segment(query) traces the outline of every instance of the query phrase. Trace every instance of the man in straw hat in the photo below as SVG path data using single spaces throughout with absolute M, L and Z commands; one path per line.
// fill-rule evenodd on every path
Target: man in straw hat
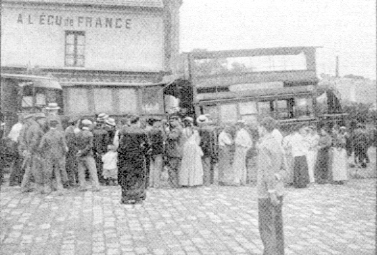
M 282 206 L 284 190 L 285 164 L 283 151 L 279 143 L 272 133 L 275 128 L 276 122 L 272 117 L 266 117 L 260 122 L 259 131 L 261 138 L 258 148 L 259 152 L 258 159 L 257 187 L 258 203 L 258 212 L 259 230 L 264 248 L 264 254 L 268 254 L 275 255 L 284 254 L 284 239 L 282 213 Z

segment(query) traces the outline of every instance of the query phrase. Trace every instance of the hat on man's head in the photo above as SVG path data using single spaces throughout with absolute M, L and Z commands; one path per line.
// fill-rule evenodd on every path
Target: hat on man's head
M 105 122 L 106 120 L 106 119 L 110 118 L 108 117 L 110 116 L 105 113 L 100 113 L 97 117 L 97 122 Z
M 115 119 L 111 118 L 107 118 L 105 121 L 106 124 L 112 126 L 116 126 L 116 124 Z
M 169 116 L 170 121 L 172 119 L 178 119 L 179 121 L 180 117 L 178 114 L 174 113 L 170 115 Z
M 196 119 L 197 123 L 208 123 L 209 121 L 208 117 L 204 115 L 200 115 L 197 119 L 197 121 Z
M 46 118 L 46 115 L 43 113 L 35 113 L 34 116 L 35 119 Z
M 57 103 L 48 103 L 48 104 L 45 109 L 48 110 L 59 110 L 60 108 Z
M 187 121 L 193 123 L 194 121 L 192 117 L 187 116 L 187 117 L 184 118 L 183 121 Z
M 84 126 L 88 126 L 87 127 L 92 125 L 92 121 L 88 120 L 89 119 L 85 119 L 80 123 Z

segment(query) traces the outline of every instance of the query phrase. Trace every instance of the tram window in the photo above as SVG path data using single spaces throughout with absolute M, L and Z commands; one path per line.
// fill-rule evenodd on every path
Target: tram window
M 236 122 L 238 118 L 237 111 L 237 105 L 235 104 L 225 104 L 220 106 L 220 114 L 221 122 Z
M 295 116 L 296 118 L 305 117 L 312 117 L 314 113 L 313 104 L 312 98 L 296 98 L 295 101 L 296 102 L 295 107 Z
M 262 101 L 258 102 L 258 104 L 259 114 L 262 116 L 271 116 L 271 115 L 273 111 L 273 107 L 271 107 L 271 102 L 274 102 L 272 101 Z
M 290 118 L 291 114 L 289 112 L 288 104 L 288 100 L 277 100 L 276 107 L 276 118 L 279 119 L 286 119 Z
M 240 113 L 241 115 L 256 114 L 257 114 L 257 109 L 256 102 L 242 102 L 244 103 L 239 103 Z

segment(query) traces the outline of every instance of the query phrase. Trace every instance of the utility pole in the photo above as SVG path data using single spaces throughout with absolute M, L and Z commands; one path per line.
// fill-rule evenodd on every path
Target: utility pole
M 336 56 L 336 68 L 335 73 L 336 71 L 335 75 L 338 79 L 339 75 L 339 56 Z

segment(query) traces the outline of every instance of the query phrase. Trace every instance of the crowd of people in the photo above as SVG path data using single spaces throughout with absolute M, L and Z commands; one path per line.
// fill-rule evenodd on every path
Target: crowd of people
M 245 185 L 252 180 L 249 166 L 251 161 L 256 162 L 259 152 L 259 133 L 257 128 L 248 126 L 243 119 L 232 125 L 215 126 L 206 115 L 201 115 L 195 120 L 190 117 L 182 118 L 178 115 L 170 115 L 167 121 L 153 116 L 145 121 L 134 115 L 117 121 L 104 113 L 99 114 L 93 119 L 70 118 L 67 128 L 63 129 L 62 122 L 57 114 L 59 109 L 56 104 L 50 104 L 43 112 L 21 116 L 18 123 L 14 125 L 7 137 L 15 146 L 15 156 L 10 178 L 10 186 L 21 185 L 22 192 L 31 191 L 31 182 L 35 182 L 36 190 L 42 193 L 49 193 L 54 189 L 60 193 L 65 189 L 77 187 L 81 191 L 87 190 L 87 179 L 91 180 L 93 191 L 99 191 L 101 185 L 120 185 L 122 189 L 122 203 L 138 203 L 146 198 L 146 188 L 160 188 L 163 174 L 167 175 L 168 182 L 172 188 L 208 185 L 215 183 L 214 170 L 216 164 L 218 171 L 217 181 L 219 185 L 230 185 L 234 186 Z M 304 188 L 311 183 L 332 183 L 341 184 L 348 180 L 347 167 L 347 158 L 353 154 L 356 167 L 365 168 L 370 161 L 367 152 L 370 141 L 364 125 L 360 124 L 349 130 L 345 127 L 323 125 L 319 127 L 302 124 L 298 124 L 283 132 L 276 127 L 272 134 L 281 146 L 287 173 L 285 182 L 297 188 Z
M 35 183 L 36 191 L 47 194 L 55 190 L 61 195 L 65 189 L 76 188 L 80 191 L 86 191 L 89 178 L 93 192 L 99 192 L 102 185 L 119 185 L 121 189 L 121 203 L 126 204 L 142 203 L 146 198 L 146 189 L 161 187 L 162 173 L 167 173 L 168 184 L 173 188 L 209 185 L 215 182 L 215 164 L 218 170 L 218 185 L 245 186 L 251 179 L 249 163 L 254 162 L 256 166 L 254 173 L 257 177 L 258 216 L 259 230 L 266 254 L 284 254 L 284 242 L 282 208 L 285 184 L 291 184 L 296 188 L 305 188 L 308 184 L 316 182 L 320 184 L 328 183 L 341 184 L 348 180 L 348 158 L 354 155 L 354 167 L 365 168 L 370 161 L 367 152 L 371 142 L 376 142 L 376 131 L 371 139 L 363 124 L 351 125 L 350 129 L 336 125 L 309 126 L 305 124 L 297 124 L 287 129 L 279 130 L 277 121 L 270 117 L 263 118 L 257 125 L 250 127 L 243 120 L 219 127 L 214 125 L 207 116 L 201 115 L 196 119 L 197 127 L 193 118 L 171 114 L 167 121 L 157 117 L 150 118 L 145 121 L 136 116 L 129 116 L 118 122 L 103 112 L 92 119 L 71 118 L 65 130 L 57 113 L 59 109 L 56 104 L 51 104 L 42 112 L 20 116 L 19 122 L 13 126 L 6 138 L 14 143 L 14 161 L 10 177 L 10 186 L 21 185 L 21 192 L 32 192 L 31 182 Z M 5 166 L 3 152 L 0 164 L 1 168 Z

